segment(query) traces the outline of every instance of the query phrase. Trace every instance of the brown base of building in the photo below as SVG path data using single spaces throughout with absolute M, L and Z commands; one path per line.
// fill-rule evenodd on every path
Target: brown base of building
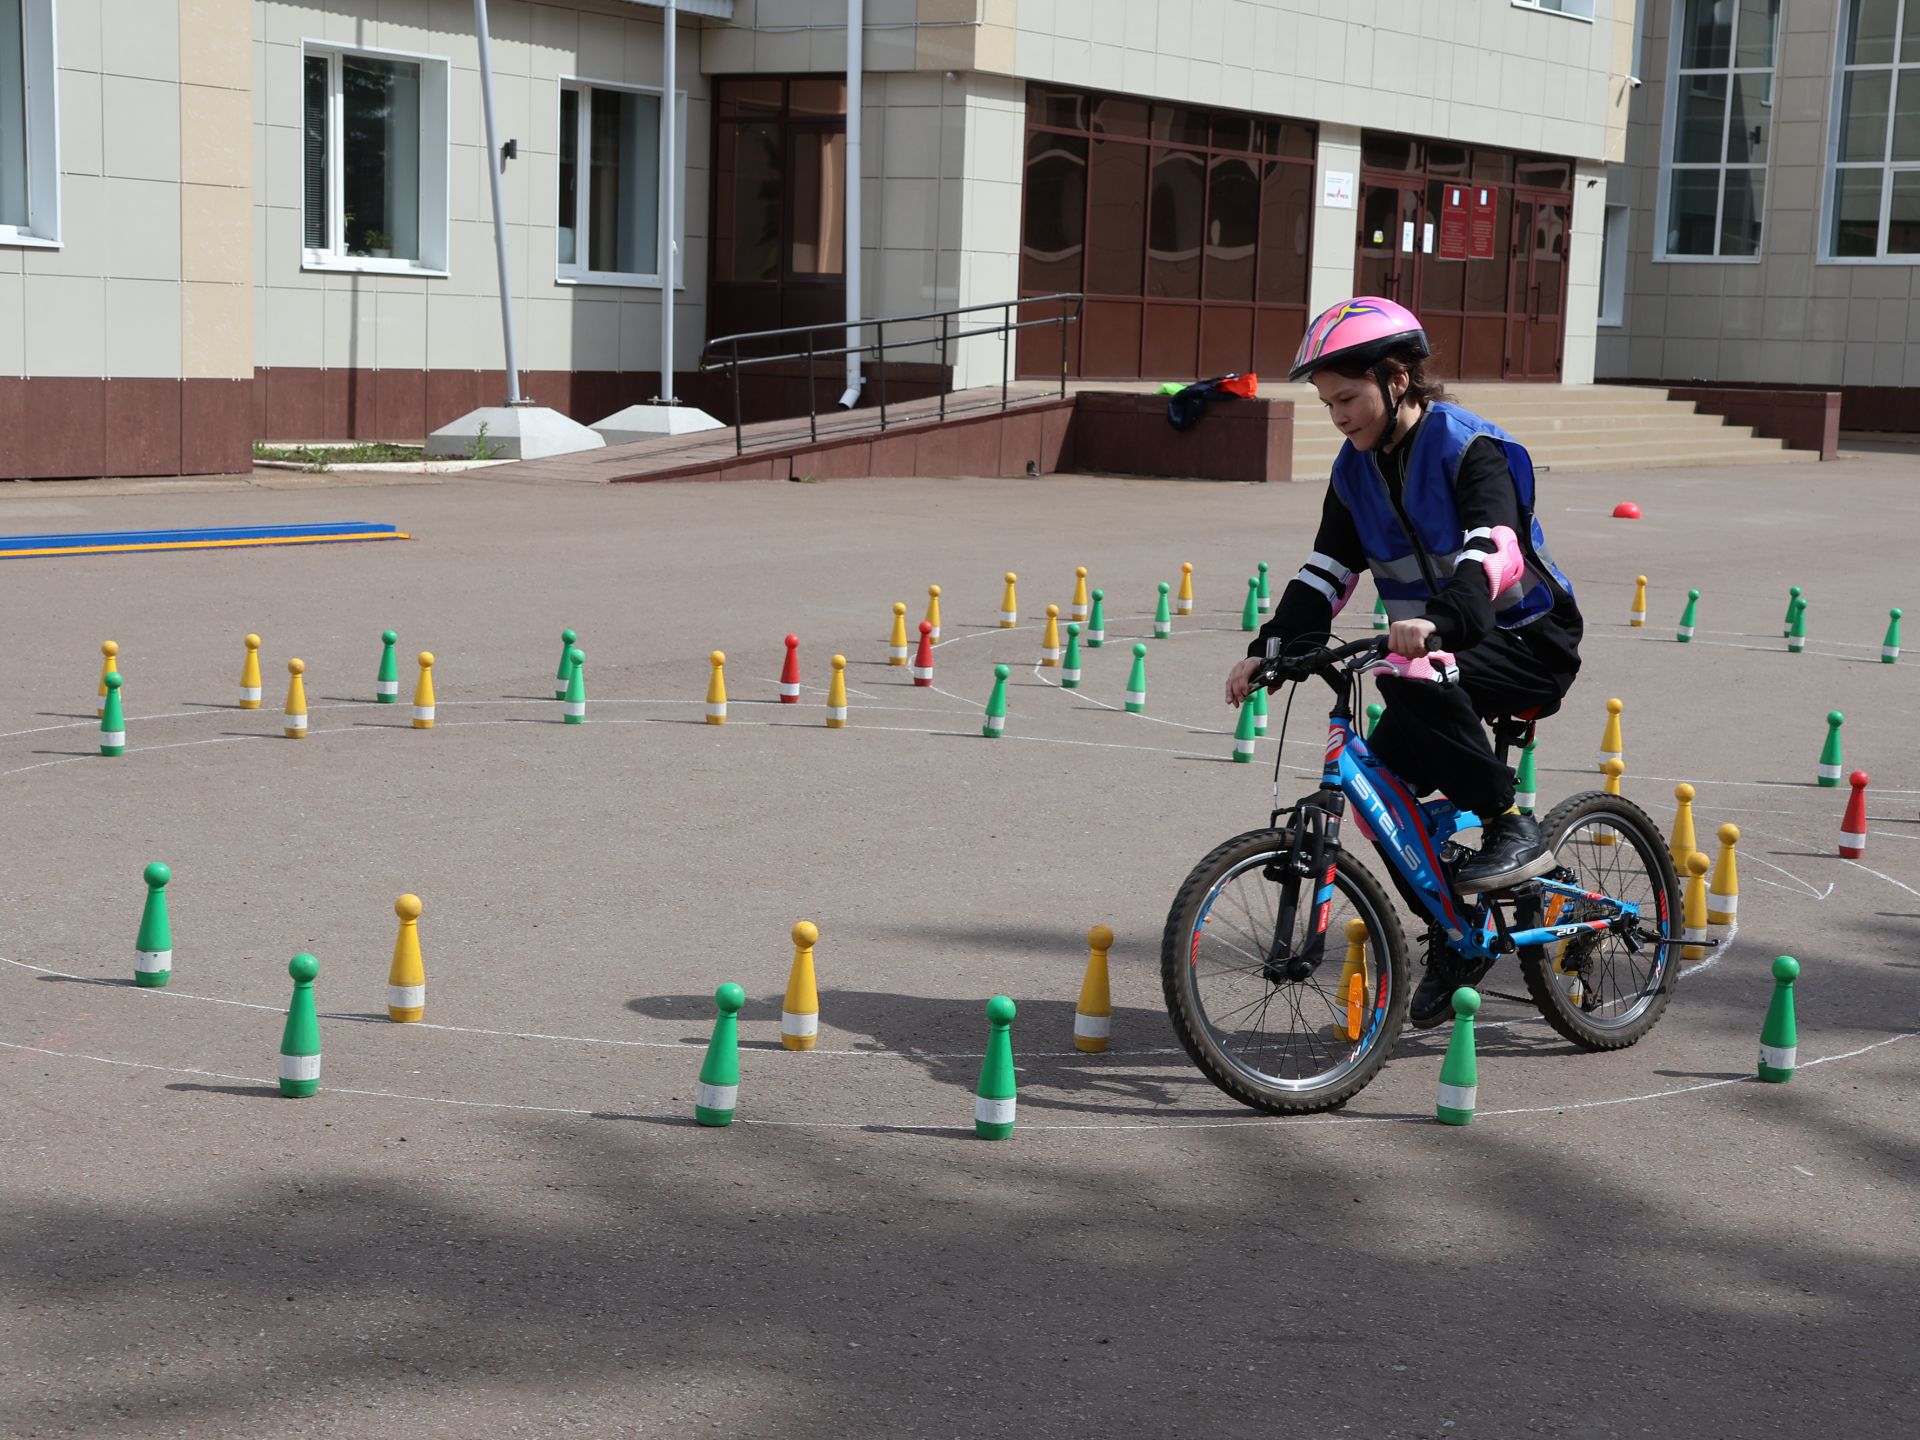
M 477 408 L 504 403 L 507 387 L 504 372 L 486 371 L 271 368 L 255 371 L 253 438 L 270 441 L 371 440 L 412 443 Z M 589 426 L 631 405 L 646 403 L 660 394 L 659 372 L 531 371 L 522 375 L 523 396 Z M 766 365 L 741 370 L 738 395 L 743 424 L 807 414 L 809 379 L 805 367 Z M 727 374 L 694 372 L 675 375 L 676 398 L 730 424 L 734 420 L 735 387 Z M 935 396 L 944 384 L 946 371 L 930 365 L 888 365 L 883 372 L 888 402 Z M 843 371 L 823 362 L 812 378 L 812 404 L 822 413 L 833 410 L 844 387 Z M 878 404 L 882 371 L 870 366 L 862 406 Z
M 251 469 L 253 442 L 377 440 L 411 443 L 478 407 L 502 403 L 507 392 L 504 373 L 480 371 L 263 368 L 242 380 L 0 377 L 0 479 L 33 479 L 245 473 Z M 658 372 L 531 372 L 523 376 L 523 394 L 587 425 L 659 394 Z M 844 384 L 843 372 L 823 363 L 810 380 L 805 367 L 756 366 L 742 371 L 737 396 L 744 423 L 807 414 L 809 399 L 822 414 L 834 409 Z M 869 366 L 862 407 L 878 404 L 883 381 L 888 403 L 938 395 L 948 372 L 934 365 Z M 679 399 L 732 423 L 736 389 L 724 373 L 691 373 L 675 377 Z
M 23 479 L 235 473 L 252 469 L 253 380 L 54 377 L 0 377 L 0 478 Z
M 1839 398 L 1838 427 L 1843 429 L 1900 433 L 1920 433 L 1920 387 L 1785 385 L 1768 382 L 1737 382 L 1624 378 L 1598 377 L 1601 384 L 1644 386 L 1672 390 L 1678 398 L 1694 399 L 1696 390 L 1721 393 L 1753 392 L 1784 395 L 1837 394 Z M 1707 413 L 1723 414 L 1741 424 L 1757 423 L 1702 404 Z M 1814 448 L 1790 442 L 1792 448 Z

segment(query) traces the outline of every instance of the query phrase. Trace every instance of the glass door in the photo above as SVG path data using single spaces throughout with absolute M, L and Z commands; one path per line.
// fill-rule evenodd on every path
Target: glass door
M 1356 269 L 1357 293 L 1384 297 L 1416 309 L 1419 303 L 1418 274 L 1423 226 L 1423 206 L 1420 185 L 1363 181 L 1359 211 L 1358 257 Z
M 1514 197 L 1507 338 L 1506 378 L 1518 380 L 1558 380 L 1561 373 L 1571 203 L 1563 195 L 1517 192 Z

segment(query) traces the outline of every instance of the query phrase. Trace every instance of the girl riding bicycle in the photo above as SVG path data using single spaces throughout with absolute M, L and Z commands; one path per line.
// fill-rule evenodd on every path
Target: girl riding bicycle
M 1454 875 L 1462 893 L 1493 892 L 1549 871 L 1556 863 L 1533 818 L 1513 812 L 1514 775 L 1495 755 L 1481 718 L 1539 718 L 1556 711 L 1578 672 L 1583 622 L 1570 586 L 1552 560 L 1534 510 L 1534 473 L 1527 451 L 1492 423 L 1449 402 L 1444 388 L 1429 372 L 1430 346 L 1417 316 L 1390 299 L 1357 296 L 1316 317 L 1301 344 L 1289 379 L 1310 379 L 1347 441 L 1335 462 L 1313 549 L 1248 652 L 1226 677 L 1226 700 L 1242 703 L 1261 660 L 1325 635 L 1367 567 L 1386 605 L 1393 669 L 1378 679 L 1385 712 L 1368 739 L 1374 754 L 1418 795 L 1436 791 L 1485 819 L 1480 849 Z M 1408 1015 L 1425 1029 L 1447 1018 L 1452 989 L 1480 978 L 1430 960 Z

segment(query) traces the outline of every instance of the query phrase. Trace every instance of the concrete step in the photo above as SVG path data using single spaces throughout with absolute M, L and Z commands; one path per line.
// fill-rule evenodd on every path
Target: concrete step
M 1789 463 L 1797 457 L 1778 441 L 1736 436 L 1733 444 L 1721 436 L 1708 441 L 1626 438 L 1606 443 L 1556 447 L 1529 447 L 1537 466 L 1554 473 L 1595 469 L 1646 469 L 1670 466 Z M 1296 481 L 1324 481 L 1331 466 L 1331 455 L 1320 461 L 1296 453 L 1293 475 Z

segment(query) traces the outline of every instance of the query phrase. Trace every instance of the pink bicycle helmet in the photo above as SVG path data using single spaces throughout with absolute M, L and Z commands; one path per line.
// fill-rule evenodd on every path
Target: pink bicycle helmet
M 1392 300 L 1375 296 L 1358 296 L 1329 308 L 1311 323 L 1299 347 L 1288 379 L 1298 383 L 1326 364 L 1338 360 L 1370 370 L 1392 351 L 1405 350 L 1422 359 L 1432 352 L 1420 320 L 1405 307 Z

